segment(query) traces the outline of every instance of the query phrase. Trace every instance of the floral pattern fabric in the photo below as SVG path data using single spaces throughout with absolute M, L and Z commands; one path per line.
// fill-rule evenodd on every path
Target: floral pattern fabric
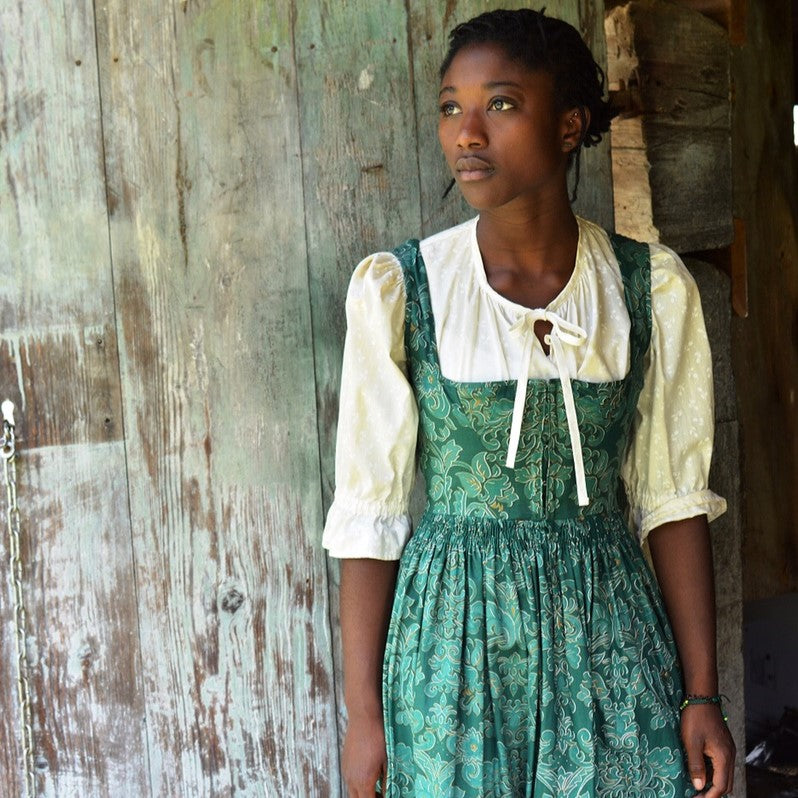
M 460 383 L 444 378 L 439 365 L 425 267 L 415 240 L 395 251 L 402 265 L 407 295 L 405 337 L 410 376 L 419 408 L 419 461 L 427 483 L 427 509 L 402 555 L 384 663 L 384 702 L 389 766 L 385 793 L 392 798 L 589 798 L 681 798 L 694 794 L 686 775 L 678 729 L 681 680 L 673 639 L 655 582 L 623 517 L 625 503 L 619 474 L 641 388 L 651 328 L 648 247 L 612 235 L 623 278 L 626 303 L 632 323 L 630 372 L 624 380 L 604 383 L 572 382 L 591 504 L 578 506 L 571 447 L 559 381 L 529 381 L 516 468 L 504 467 L 513 405 L 515 382 Z

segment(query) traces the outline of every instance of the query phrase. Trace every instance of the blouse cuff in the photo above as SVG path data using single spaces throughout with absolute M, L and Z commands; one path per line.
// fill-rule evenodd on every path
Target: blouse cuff
M 639 531 L 639 536 L 641 543 L 646 539 L 650 531 L 663 524 L 706 514 L 710 523 L 726 511 L 727 507 L 726 500 L 707 489 L 671 498 L 660 503 L 652 509 L 641 507 L 637 512 L 638 517 L 634 519 Z
M 362 512 L 360 507 L 354 510 L 350 503 L 336 499 L 331 506 L 327 516 L 322 542 L 332 558 L 364 558 L 380 560 L 398 560 L 412 531 L 411 520 L 408 513 L 384 514 L 373 512 Z

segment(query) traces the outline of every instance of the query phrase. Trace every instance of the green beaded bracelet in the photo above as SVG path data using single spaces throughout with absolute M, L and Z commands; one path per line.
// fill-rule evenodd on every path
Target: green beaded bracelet
M 725 723 L 728 723 L 728 717 L 723 709 L 722 700 L 728 698 L 722 694 L 711 696 L 688 694 L 681 703 L 679 707 L 680 712 L 690 705 L 700 705 L 713 704 L 718 707 Z

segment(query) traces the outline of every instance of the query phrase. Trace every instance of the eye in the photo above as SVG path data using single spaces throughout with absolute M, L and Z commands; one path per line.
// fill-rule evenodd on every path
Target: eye
M 491 100 L 489 104 L 489 110 L 496 111 L 505 111 L 515 109 L 515 104 L 506 98 L 498 97 Z
M 440 107 L 440 114 L 445 117 L 452 116 L 461 112 L 455 102 L 449 101 L 441 104 Z

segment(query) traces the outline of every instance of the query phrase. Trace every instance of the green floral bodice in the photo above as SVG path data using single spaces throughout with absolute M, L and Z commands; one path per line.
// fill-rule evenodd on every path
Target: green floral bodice
M 431 513 L 502 519 L 577 519 L 624 509 L 625 498 L 619 473 L 628 445 L 644 373 L 644 361 L 651 335 L 650 266 L 648 246 L 611 233 L 609 237 L 619 263 L 631 325 L 630 373 L 622 380 L 596 383 L 571 380 L 583 452 L 589 506 L 578 506 L 573 459 L 560 381 L 533 378 L 529 381 L 515 469 L 505 467 L 516 381 L 460 382 L 444 378 L 440 366 L 426 270 L 417 240 L 410 240 L 394 251 L 403 268 L 406 291 L 405 341 L 410 375 L 419 408 L 419 460 L 427 486 L 427 510 Z

